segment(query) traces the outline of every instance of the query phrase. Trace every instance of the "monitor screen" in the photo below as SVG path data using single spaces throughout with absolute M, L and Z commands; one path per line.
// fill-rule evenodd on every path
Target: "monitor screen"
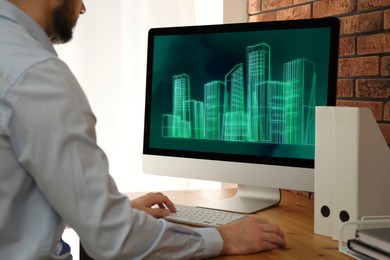
M 238 169 L 235 177 L 226 177 L 223 172 L 211 170 L 208 174 L 186 173 L 185 167 L 179 177 L 207 179 L 222 181 L 231 180 L 235 183 L 248 184 L 253 181 L 245 181 L 246 175 L 245 165 L 256 165 L 269 166 L 275 166 L 281 173 L 274 176 L 289 175 L 292 179 L 295 172 L 289 173 L 291 168 L 302 169 L 302 174 L 310 175 L 307 179 L 313 179 L 315 140 L 315 106 L 335 106 L 337 74 L 337 61 L 339 21 L 335 18 L 254 23 L 181 27 L 155 28 L 149 31 L 146 94 L 144 145 L 144 157 L 174 160 L 190 159 L 192 164 L 203 163 L 206 159 L 210 169 L 220 162 L 224 162 L 222 168 L 233 165 Z M 181 168 L 172 161 L 171 170 L 174 177 L 176 168 Z M 290 187 L 282 181 L 273 188 Z M 151 163 L 146 159 L 144 170 Z M 251 167 L 251 176 L 257 171 Z M 309 186 L 306 190 L 312 190 L 313 183 Z M 259 172 L 258 179 L 265 178 Z

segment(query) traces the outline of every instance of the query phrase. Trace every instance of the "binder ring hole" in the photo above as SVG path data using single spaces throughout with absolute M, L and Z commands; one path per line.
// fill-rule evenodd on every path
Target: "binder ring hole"
M 330 216 L 330 210 L 328 206 L 325 205 L 321 207 L 321 215 L 326 218 Z
M 347 211 L 344 210 L 340 212 L 339 217 L 342 222 L 347 222 L 350 218 L 350 217 Z

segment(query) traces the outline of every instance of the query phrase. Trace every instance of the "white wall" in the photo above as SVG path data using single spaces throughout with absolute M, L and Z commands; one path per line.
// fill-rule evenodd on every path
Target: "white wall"
M 125 138 L 123 143 L 130 148 L 125 152 L 118 150 L 113 160 L 118 160 L 114 165 L 118 168 L 113 168 L 114 172 L 120 173 L 124 168 L 133 173 L 130 177 L 137 179 L 136 186 L 133 182 L 129 182 L 129 176 L 125 174 L 119 174 L 114 178 L 122 183 L 126 183 L 126 186 L 119 189 L 126 190 L 168 190 L 188 188 L 190 184 L 187 180 L 181 179 L 146 175 L 142 174 L 142 156 L 144 113 L 146 70 L 147 36 L 149 28 L 156 27 L 182 25 L 193 23 L 193 0 L 134 0 L 132 1 L 123 1 L 122 12 L 122 22 L 123 26 L 122 31 L 123 56 L 122 65 L 122 82 L 121 91 L 122 95 L 121 106 L 121 118 L 127 118 L 123 123 L 121 130 L 120 136 Z M 122 163 L 126 161 L 130 163 Z
M 110 162 L 110 173 L 117 182 L 119 190 L 125 191 L 169 190 L 190 188 L 219 187 L 220 183 L 210 182 L 189 181 L 184 179 L 147 175 L 142 173 L 142 152 L 144 105 L 145 93 L 147 32 L 149 28 L 154 27 L 215 23 L 222 23 L 223 17 L 223 0 L 119 0 L 115 1 L 97 0 L 84 0 L 88 12 L 80 17 L 72 42 L 56 47 L 60 57 L 67 63 L 77 77 L 89 100 L 92 108 L 97 118 L 97 129 L 98 143 L 107 154 Z M 238 19 L 247 19 L 240 14 Z M 207 4 L 207 13 L 205 10 Z
M 249 1 L 245 0 L 223 0 L 223 22 L 226 23 L 244 23 L 248 21 L 247 2 Z

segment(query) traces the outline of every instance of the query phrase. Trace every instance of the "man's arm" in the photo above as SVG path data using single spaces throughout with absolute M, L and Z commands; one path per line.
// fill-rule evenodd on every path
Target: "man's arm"
M 113 180 L 109 174 L 108 161 L 104 153 L 97 145 L 95 133 L 95 118 L 79 85 L 65 64 L 53 57 L 52 59 L 36 64 L 20 76 L 7 94 L 7 103 L 12 113 L 9 128 L 10 137 L 15 155 L 21 166 L 32 178 L 42 194 L 43 200 L 49 203 L 61 217 L 76 230 L 87 253 L 96 259 L 133 259 L 149 257 L 178 258 L 187 258 L 192 257 L 203 258 L 218 255 L 222 248 L 222 240 L 218 232 L 214 229 L 195 230 L 171 224 L 153 217 L 141 211 L 132 208 L 127 197 L 119 193 Z M 42 216 L 32 216 L 51 223 L 52 212 L 41 212 Z M 58 241 L 48 241 L 49 245 Z

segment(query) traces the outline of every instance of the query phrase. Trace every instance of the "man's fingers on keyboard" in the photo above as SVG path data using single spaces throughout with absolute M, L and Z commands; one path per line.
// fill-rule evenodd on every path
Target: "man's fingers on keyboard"
M 150 214 L 157 218 L 162 218 L 170 215 L 170 210 L 165 208 L 164 209 L 162 208 L 155 208 L 151 210 L 154 211 Z

